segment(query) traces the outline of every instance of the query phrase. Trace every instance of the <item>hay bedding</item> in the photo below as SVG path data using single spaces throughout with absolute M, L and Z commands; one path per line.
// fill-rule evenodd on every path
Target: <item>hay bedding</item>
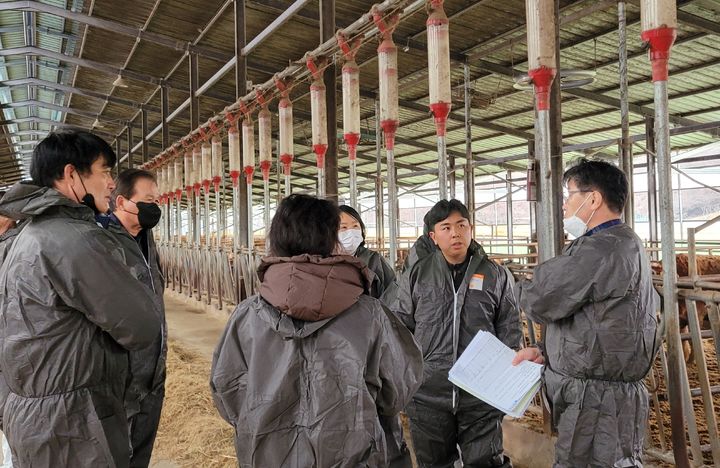
M 657 389 L 660 399 L 660 405 L 666 442 L 670 450 L 671 444 L 671 438 L 669 405 L 666 395 L 666 386 L 662 374 L 660 361 L 658 358 L 654 363 L 655 375 L 658 380 Z M 704 339 L 704 346 L 711 386 L 720 384 L 720 367 L 718 363 L 712 341 Z M 705 421 L 702 397 L 694 397 L 693 401 L 701 444 L 708 445 L 709 441 L 708 429 Z M 531 409 L 518 422 L 524 426 L 539 433 L 543 432 L 542 416 L 539 411 L 535 411 Z M 650 431 L 645 435 L 651 437 L 653 447 L 660 448 L 660 430 L 651 396 L 649 421 Z M 697 369 L 694 362 L 687 363 L 691 389 L 699 387 Z M 675 465 L 653 460 L 653 466 L 667 468 Z M 713 398 L 716 411 L 720 406 L 720 394 L 716 394 Z M 710 453 L 704 453 L 704 463 L 712 464 Z M 647 381 L 648 390 L 652 390 L 651 384 Z
M 237 467 L 237 462 L 233 443 L 234 433 L 232 427 L 221 418 L 214 406 L 209 387 L 210 362 L 205 358 L 171 341 L 168 348 L 166 394 L 159 430 L 154 449 L 154 458 L 169 460 L 182 467 L 194 467 L 214 468 Z
M 667 391 L 665 382 L 662 376 L 662 368 L 658 358 L 654 366 L 656 378 L 658 378 L 658 391 L 663 422 L 665 438 L 668 446 L 672 447 L 671 437 L 669 403 L 667 399 Z M 712 340 L 703 340 L 710 385 L 720 385 L 720 368 Z M 709 440 L 708 428 L 701 396 L 693 397 L 693 403 L 701 445 L 709 445 Z M 655 446 L 659 447 L 660 435 L 660 427 L 658 423 L 651 398 L 650 410 L 650 435 Z M 687 364 L 690 387 L 694 389 L 699 387 L 697 367 L 693 360 Z M 705 452 L 703 461 L 711 466 L 720 466 L 713 465 L 711 453 Z M 716 411 L 720 406 L 720 394 L 714 394 L 713 400 Z M 688 445 L 688 453 L 690 449 Z

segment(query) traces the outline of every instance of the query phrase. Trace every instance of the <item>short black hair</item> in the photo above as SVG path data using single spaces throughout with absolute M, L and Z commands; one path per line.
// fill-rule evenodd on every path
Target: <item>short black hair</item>
M 271 255 L 279 257 L 291 257 L 304 254 L 317 255 L 324 257 L 331 256 L 338 243 L 338 233 L 340 221 L 340 211 L 334 202 L 306 195 L 292 194 L 281 201 L 272 220 L 268 237 Z
M 135 184 L 140 179 L 149 179 L 156 183 L 157 183 L 157 177 L 151 172 L 143 169 L 135 168 L 130 168 L 122 171 L 117 177 L 115 181 L 116 186 L 111 196 L 113 201 L 118 196 L 122 196 L 127 199 L 130 199 L 135 193 Z
M 113 168 L 116 162 L 116 157 L 115 153 L 107 142 L 101 138 L 87 131 L 76 130 L 51 133 L 40 142 L 33 151 L 30 171 L 33 182 L 42 187 L 52 187 L 56 181 L 62 178 L 64 169 L 67 164 L 73 165 L 79 173 L 85 175 L 91 171 L 91 166 L 102 156 L 108 167 Z
M 339 208 L 340 212 L 343 212 L 347 214 L 352 217 L 359 222 L 361 230 L 363 241 L 366 236 L 366 230 L 365 225 L 362 219 L 360 214 L 353 207 L 346 205 L 340 205 Z
M 605 161 L 582 158 L 580 158 L 564 173 L 563 181 L 566 186 L 571 179 L 576 184 L 579 190 L 594 190 L 600 192 L 609 208 L 616 213 L 622 213 L 628 196 L 628 181 L 625 173 L 616 166 Z
M 456 199 L 450 200 L 442 200 L 435 204 L 428 213 L 424 217 L 425 224 L 430 231 L 434 231 L 435 225 L 440 222 L 448 218 L 453 212 L 457 212 L 464 218 L 470 221 L 470 215 L 468 209 L 463 203 Z

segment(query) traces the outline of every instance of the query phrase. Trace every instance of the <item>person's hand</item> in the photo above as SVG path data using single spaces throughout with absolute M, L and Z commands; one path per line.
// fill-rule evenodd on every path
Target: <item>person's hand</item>
M 517 365 L 523 361 L 530 361 L 539 364 L 544 364 L 544 358 L 540 350 L 536 347 L 527 347 L 522 349 L 517 352 L 515 357 L 512 362 L 512 365 Z

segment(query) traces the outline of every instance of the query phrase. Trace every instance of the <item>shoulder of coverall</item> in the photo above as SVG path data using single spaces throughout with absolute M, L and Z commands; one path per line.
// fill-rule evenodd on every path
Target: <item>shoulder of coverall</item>
M 25 220 L 20 222 L 13 227 L 9 229 L 4 233 L 0 235 L 0 243 L 4 242 L 9 241 L 18 235 L 27 224 L 28 220 Z
M 363 241 L 357 248 L 355 252 L 354 256 L 358 258 L 365 259 L 371 257 L 374 252 L 374 251 L 370 249 L 365 246 L 365 242 Z
M 53 188 L 42 187 L 19 198 L 10 200 L 5 200 L 6 196 L 0 204 L 0 214 L 15 219 L 38 218 L 46 216 L 49 217 L 70 218 L 78 220 L 90 221 L 97 227 L 93 210 L 68 198 Z
M 0 200 L 0 215 L 16 220 L 26 219 L 29 217 L 24 211 L 28 203 L 44 194 L 47 188 L 42 188 L 31 183 L 26 181 L 19 182 L 10 187 L 5 194 Z
M 582 236 L 574 240 L 564 249 L 563 254 L 568 255 L 576 255 L 587 252 L 601 253 L 605 255 L 624 255 L 628 247 L 632 246 L 636 247 L 641 242 L 638 236 L 630 227 L 623 223 L 607 228 L 595 233 L 591 236 Z
M 37 217 L 25 227 L 16 242 L 21 242 L 26 233 L 32 237 L 34 245 L 40 246 L 41 251 L 34 254 L 42 257 L 51 259 L 57 256 L 67 255 L 69 250 L 75 254 L 79 254 L 91 256 L 95 254 L 106 255 L 111 254 L 118 262 L 126 263 L 126 255 L 121 243 L 114 234 L 107 231 L 97 224 L 92 210 L 82 205 L 75 204 L 83 210 L 72 207 L 68 207 L 61 201 L 58 211 L 49 211 L 46 215 Z

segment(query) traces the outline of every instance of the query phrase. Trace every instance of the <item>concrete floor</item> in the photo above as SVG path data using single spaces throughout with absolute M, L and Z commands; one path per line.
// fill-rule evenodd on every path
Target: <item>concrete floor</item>
M 165 293 L 165 306 L 169 340 L 177 341 L 199 353 L 204 357 L 211 359 L 216 345 L 225 327 L 226 312 L 207 308 L 194 299 L 190 299 L 185 296 L 170 291 Z
M 181 343 L 183 347 L 191 349 L 211 361 L 214 349 L 225 327 L 223 316 L 226 312 L 214 310 L 209 311 L 194 299 L 189 299 L 185 296 L 170 291 L 165 294 L 165 305 L 169 339 Z M 170 460 L 152 460 L 149 468 L 181 468 L 178 464 Z

